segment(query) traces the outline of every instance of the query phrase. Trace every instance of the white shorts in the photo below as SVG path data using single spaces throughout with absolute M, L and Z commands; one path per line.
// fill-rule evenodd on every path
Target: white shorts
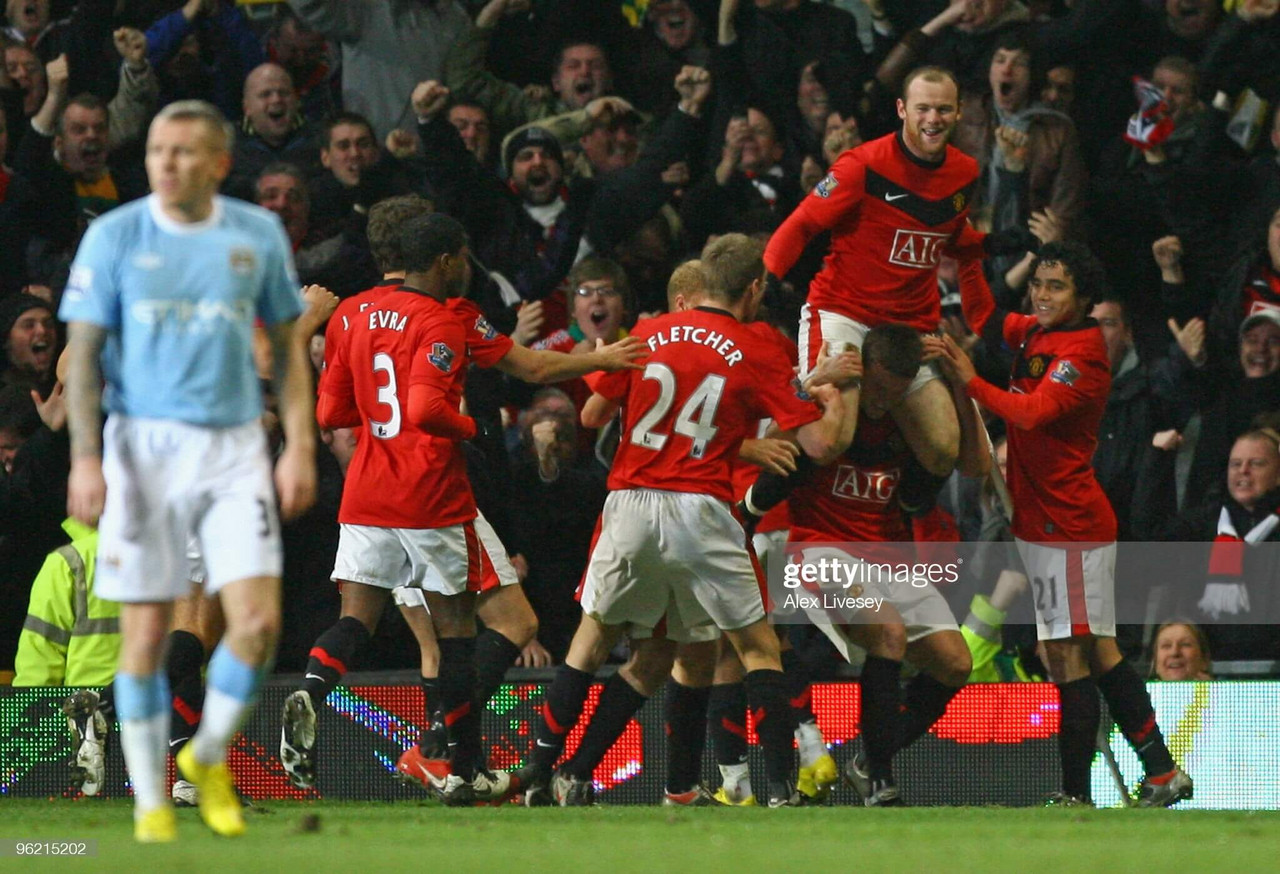
M 265 435 L 258 421 L 228 428 L 202 427 L 174 421 L 141 419 L 115 414 L 108 417 L 104 431 L 103 471 L 107 487 L 106 502 L 99 528 L 100 540 L 95 587 L 100 597 L 121 602 L 155 602 L 176 600 L 189 594 L 194 576 L 204 576 L 205 595 L 213 595 L 228 583 L 254 577 L 280 577 L 282 556 L 275 496 Z
M 807 377 L 815 366 L 824 343 L 829 344 L 829 354 L 836 355 L 848 346 L 861 350 L 865 336 L 870 330 L 869 326 L 846 316 L 829 311 L 817 310 L 817 319 L 814 318 L 814 311 L 807 302 L 802 308 L 798 336 L 799 362 L 801 369 L 801 378 Z M 930 381 L 942 377 L 935 363 L 925 361 L 920 367 L 908 390 L 908 394 L 916 392 Z
M 727 504 L 708 495 L 648 489 L 633 489 L 609 492 L 583 581 L 580 599 L 584 612 L 607 626 L 625 626 L 633 638 L 664 636 L 678 642 L 699 642 L 717 639 L 721 630 L 738 630 L 765 618 L 760 570 L 745 546 L 745 532 Z
M 1111 543 L 1089 549 L 1067 544 L 1034 543 L 1014 538 L 1031 586 L 1031 593 L 1035 607 L 1038 640 L 1054 640 L 1089 634 L 1104 637 L 1114 637 L 1116 633 L 1114 587 L 1116 544 Z
M 429 611 L 423 590 L 408 586 L 401 586 L 392 590 L 393 602 L 398 606 L 411 608 L 416 607 Z
M 498 537 L 482 514 L 477 513 L 475 520 L 452 526 L 426 529 L 392 528 L 347 524 L 341 524 L 335 565 L 331 578 L 336 581 L 348 581 L 392 590 L 406 585 L 448 596 L 517 584 L 518 578 Z

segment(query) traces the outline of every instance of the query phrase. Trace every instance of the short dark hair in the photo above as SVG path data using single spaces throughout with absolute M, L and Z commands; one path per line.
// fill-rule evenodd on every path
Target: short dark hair
M 455 219 L 441 213 L 431 213 L 410 218 L 403 226 L 400 237 L 400 244 L 406 272 L 418 273 L 428 271 L 442 255 L 457 255 L 467 245 L 467 236 L 463 225 Z
M 70 99 L 58 114 L 55 123 L 55 134 L 64 135 L 64 119 L 67 111 L 73 106 L 78 106 L 85 109 L 94 110 L 102 110 L 109 120 L 110 116 L 108 104 L 95 94 L 88 92 L 83 92 Z
M 956 89 L 958 101 L 960 96 L 960 86 L 956 75 L 949 69 L 934 65 L 926 65 L 914 69 L 907 73 L 902 82 L 900 97 L 905 101 L 909 87 L 916 79 L 923 79 L 928 82 L 935 82 L 950 81 Z
M 1061 264 L 1073 281 L 1077 297 L 1091 303 L 1104 297 L 1107 290 L 1105 269 L 1102 264 L 1085 244 L 1069 240 L 1052 242 L 1043 246 L 1031 266 L 1032 278 L 1041 265 Z
M 309 203 L 310 194 L 306 176 L 297 165 L 286 161 L 274 161 L 265 166 L 256 176 L 254 186 L 255 197 L 258 193 L 258 187 L 264 178 L 276 175 L 288 175 L 301 183 L 301 190 Z
M 434 211 L 431 202 L 416 194 L 408 194 L 384 199 L 375 203 L 369 212 L 366 232 L 374 260 L 383 274 L 406 269 L 402 245 L 402 231 L 407 222 Z
M 1091 302 L 1096 306 L 1103 304 L 1111 304 L 1117 307 L 1119 311 L 1121 324 L 1126 328 L 1132 328 L 1132 323 L 1131 316 L 1128 304 L 1120 297 L 1108 291 Z
M 1198 92 L 1200 80 L 1200 73 L 1196 65 L 1186 58 L 1179 55 L 1169 55 L 1160 59 L 1152 68 L 1152 73 L 1160 69 L 1167 69 L 1175 73 L 1189 78 L 1192 92 Z
M 707 295 L 734 305 L 740 300 L 753 282 L 762 278 L 764 271 L 763 259 L 764 245 L 759 241 L 740 233 L 729 233 L 721 236 L 705 246 L 701 254 L 701 262 L 707 282 Z
M 343 111 L 328 118 L 322 127 L 320 144 L 321 148 L 327 151 L 330 146 L 332 131 L 337 127 L 343 125 L 364 126 L 369 132 L 371 137 L 376 138 L 373 125 L 366 117 L 355 112 Z
M 566 37 L 558 46 L 551 65 L 551 75 L 557 73 L 563 61 L 564 55 L 568 49 L 579 46 L 590 46 L 599 50 L 604 57 L 607 64 L 612 68 L 608 50 L 604 44 L 595 38 L 587 35 Z
M 903 378 L 914 378 L 918 372 L 923 355 L 923 346 L 919 333 L 913 328 L 901 323 L 887 322 L 870 329 L 862 341 L 861 354 L 865 370 L 877 364 L 896 376 Z

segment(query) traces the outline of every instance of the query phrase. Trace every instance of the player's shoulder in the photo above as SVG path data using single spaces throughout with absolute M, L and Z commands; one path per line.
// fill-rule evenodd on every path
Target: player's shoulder
M 246 231 L 265 244 L 269 244 L 281 238 L 285 233 L 279 216 L 269 210 L 235 198 L 218 195 L 215 198 L 216 208 L 220 210 L 224 224 Z
M 952 168 L 953 172 L 966 176 L 977 177 L 980 170 L 977 160 L 954 145 L 948 143 L 946 150 L 945 166 Z
M 123 204 L 108 211 L 91 222 L 86 233 L 92 237 L 118 239 L 128 235 L 145 224 L 152 222 L 152 198 L 148 196 Z

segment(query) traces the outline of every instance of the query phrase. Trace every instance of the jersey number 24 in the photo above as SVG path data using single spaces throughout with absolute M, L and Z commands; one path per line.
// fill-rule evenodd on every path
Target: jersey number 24
M 708 374 L 683 404 L 676 417 L 673 429 L 674 433 L 688 437 L 692 442 L 689 454 L 693 459 L 702 459 L 708 444 L 715 436 L 718 429 L 713 423 L 726 381 L 726 377 L 716 374 Z M 659 452 L 666 445 L 669 435 L 655 432 L 654 428 L 666 417 L 674 403 L 677 389 L 675 373 L 667 366 L 660 363 L 649 363 L 644 370 L 643 379 L 658 382 L 659 396 L 656 401 L 635 424 L 631 436 L 632 444 Z

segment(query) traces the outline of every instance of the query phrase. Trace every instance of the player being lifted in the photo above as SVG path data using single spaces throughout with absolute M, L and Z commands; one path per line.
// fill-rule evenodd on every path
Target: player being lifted
M 901 130 L 844 152 L 812 191 L 774 233 L 764 255 L 771 283 L 788 274 L 809 241 L 824 230 L 831 230 L 831 246 L 822 269 L 811 281 L 799 328 L 800 363 L 803 373 L 813 366 L 824 343 L 836 354 L 848 344 L 859 348 L 868 329 L 884 322 L 901 322 L 923 333 L 937 332 L 941 316 L 936 271 L 942 253 L 961 258 L 1021 248 L 1026 235 L 1017 232 L 991 236 L 975 232 L 966 222 L 979 167 L 975 161 L 947 143 L 960 117 L 959 91 L 953 74 L 939 67 L 922 67 L 907 74 L 896 110 L 903 123 Z M 910 513 L 928 510 L 956 462 L 960 437 L 956 410 L 933 365 L 923 363 L 905 398 L 890 411 L 913 451 L 913 460 L 899 487 L 899 500 Z M 752 493 L 762 494 L 781 485 L 765 474 Z M 750 511 L 752 494 L 744 506 Z
M 778 639 L 766 621 L 757 569 L 745 545 L 742 527 L 731 511 L 730 465 L 758 419 L 772 417 L 820 465 L 842 453 L 852 435 L 847 403 L 838 390 L 828 385 L 812 390 L 822 408 L 796 394 L 790 363 L 778 345 L 765 342 L 742 322 L 754 316 L 762 293 L 760 247 L 739 233 L 718 239 L 702 253 L 709 286 L 704 306 L 642 322 L 633 335 L 646 341 L 650 353 L 643 374 L 621 374 L 594 380 L 594 392 L 625 407 L 623 436 L 610 473 L 610 489 L 582 586 L 583 619 L 548 694 L 530 761 L 523 773 L 528 780 L 527 804 L 545 795 L 567 735 L 580 716 L 592 678 L 619 637 L 626 631 L 637 649 L 654 645 L 655 634 L 677 642 L 708 640 L 722 629 L 743 660 L 749 697 L 765 752 L 770 806 L 794 805 L 793 718 L 780 663 Z
M 1087 314 L 1106 283 L 1102 266 L 1084 245 L 1067 242 L 1046 245 L 1033 263 L 1029 288 L 1032 315 L 999 312 L 985 283 L 965 283 L 965 320 L 988 342 L 1017 348 L 1009 392 L 1004 392 L 977 376 L 969 357 L 955 344 L 947 344 L 941 361 L 972 398 L 1008 423 L 1008 484 L 1013 503 L 1012 531 L 1034 593 L 1038 635 L 1050 676 L 1058 687 L 1061 701 L 1060 751 L 1063 785 L 1054 801 L 1090 804 L 1089 776 L 1100 718 L 1098 691 L 1143 763 L 1146 774 L 1139 791 L 1139 806 L 1169 806 L 1192 796 L 1192 781 L 1174 762 L 1160 732 L 1146 687 L 1116 646 L 1114 584 L 1116 521 L 1111 507 L 1095 477 L 1091 464 L 1110 387 L 1110 368 L 1101 329 Z
M 401 230 L 404 282 L 356 317 L 329 360 L 316 415 L 325 427 L 363 427 L 365 431 L 350 465 L 339 518 L 341 529 L 333 579 L 356 584 L 366 601 L 379 599 L 370 589 L 388 590 L 406 584 L 424 589 L 439 645 L 439 696 L 451 750 L 450 772 L 426 775 L 447 804 L 505 796 L 511 787 L 508 775 L 489 772 L 481 747 L 479 713 L 473 702 L 476 688 L 476 599 L 498 599 L 504 586 L 520 598 L 516 575 L 496 534 L 476 509 L 459 442 L 476 436 L 476 421 L 458 412 L 471 351 L 478 362 L 535 382 L 560 381 L 600 369 L 623 369 L 641 353 L 639 341 L 627 340 L 580 355 L 529 351 L 494 333 L 477 313 L 448 305 L 470 287 L 471 269 L 465 232 L 458 221 L 437 213 L 409 219 Z M 303 717 L 286 709 L 285 740 Z M 482 348 L 476 343 L 472 328 L 488 341 Z M 314 737 L 314 714 L 306 714 Z

